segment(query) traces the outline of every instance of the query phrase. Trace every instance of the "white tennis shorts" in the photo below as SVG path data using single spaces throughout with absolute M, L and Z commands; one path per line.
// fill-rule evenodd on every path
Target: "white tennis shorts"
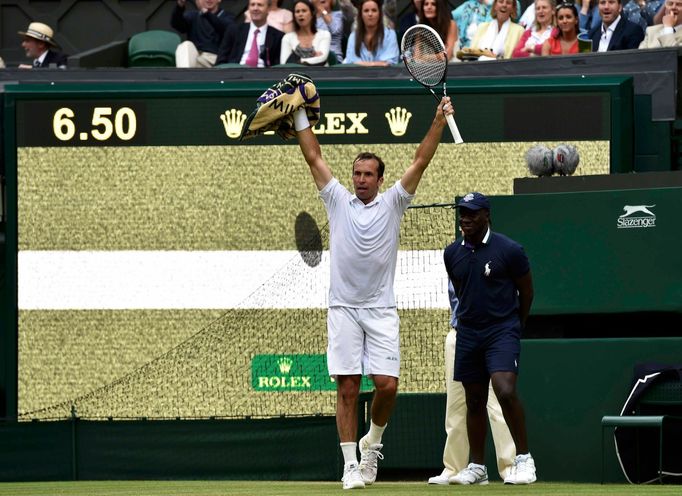
M 327 320 L 328 336 L 327 361 L 330 376 L 345 375 L 385 375 L 398 378 L 400 367 L 399 316 L 395 307 L 385 308 L 352 308 L 351 307 L 329 307 Z

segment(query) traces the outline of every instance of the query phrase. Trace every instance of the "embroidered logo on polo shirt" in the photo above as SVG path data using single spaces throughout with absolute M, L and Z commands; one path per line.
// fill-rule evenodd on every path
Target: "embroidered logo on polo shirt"
M 490 275 L 491 271 L 491 266 L 490 268 L 491 261 L 488 261 L 485 265 L 484 271 L 484 275 L 487 277 Z

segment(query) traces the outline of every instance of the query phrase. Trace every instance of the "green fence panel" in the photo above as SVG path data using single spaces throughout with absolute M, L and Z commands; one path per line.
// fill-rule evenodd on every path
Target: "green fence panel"
M 73 460 L 72 441 L 73 431 L 71 422 L 62 421 L 60 422 L 0 422 L 0 481 L 31 481 L 54 480 L 71 480 L 73 476 Z
M 682 266 L 677 260 L 682 250 L 682 188 L 658 188 L 653 189 L 522 195 L 494 197 L 491 201 L 491 217 L 494 229 L 511 237 L 524 246 L 529 257 L 535 285 L 535 297 L 531 313 L 540 315 L 586 313 L 607 313 L 649 311 L 682 311 Z

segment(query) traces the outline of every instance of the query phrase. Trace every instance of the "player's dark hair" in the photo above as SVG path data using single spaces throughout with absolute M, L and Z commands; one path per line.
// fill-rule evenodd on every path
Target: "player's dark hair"
M 357 6 L 358 11 L 357 15 L 355 35 L 355 52 L 356 56 L 360 57 L 361 48 L 365 38 L 366 29 L 362 15 L 362 8 L 365 3 L 371 1 L 377 4 L 379 11 L 379 21 L 377 27 L 377 31 L 367 46 L 368 51 L 374 54 L 378 48 L 383 43 L 384 33 L 383 13 L 382 6 L 382 0 L 361 0 Z
M 377 161 L 378 165 L 378 169 L 377 170 L 378 174 L 378 178 L 382 178 L 384 174 L 385 165 L 381 158 L 375 154 L 371 152 L 360 152 L 357 156 L 353 161 L 353 171 L 354 169 L 354 165 L 359 161 L 369 160 L 373 160 Z

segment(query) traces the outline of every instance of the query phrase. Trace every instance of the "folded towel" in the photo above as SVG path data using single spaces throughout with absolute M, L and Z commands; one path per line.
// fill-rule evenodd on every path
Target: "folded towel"
M 240 138 L 241 140 L 255 137 L 269 131 L 275 131 L 282 139 L 287 140 L 296 137 L 293 119 L 293 113 L 300 108 L 305 108 L 311 127 L 315 126 L 320 117 L 320 98 L 314 83 L 308 76 L 300 74 L 290 74 L 284 79 L 276 83 L 266 90 L 258 99 L 255 109 L 245 121 Z

